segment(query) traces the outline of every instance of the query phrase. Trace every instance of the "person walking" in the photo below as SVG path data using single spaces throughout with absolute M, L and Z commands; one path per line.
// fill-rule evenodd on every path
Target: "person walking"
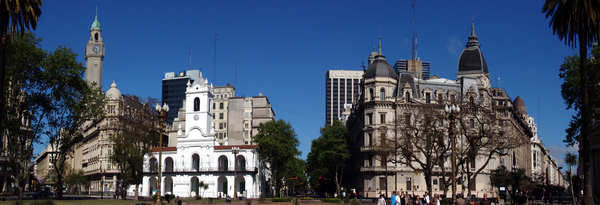
M 386 200 L 383 194 L 380 194 L 379 201 L 378 199 L 377 205 L 386 205 L 386 201 L 384 200 Z
M 391 202 L 390 205 L 396 205 L 396 191 L 393 191 L 390 199 Z

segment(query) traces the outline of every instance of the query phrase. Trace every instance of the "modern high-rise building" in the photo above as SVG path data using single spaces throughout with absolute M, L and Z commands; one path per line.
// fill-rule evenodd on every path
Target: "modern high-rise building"
M 416 77 L 419 77 L 420 79 L 427 80 L 431 77 L 430 74 L 430 63 L 428 62 L 420 61 L 419 59 L 415 60 L 405 60 L 401 59 L 396 61 L 396 62 L 393 66 L 393 68 L 396 73 L 400 73 L 400 71 L 412 71 L 414 72 Z
M 167 122 L 171 124 L 178 114 L 178 110 L 183 107 L 183 101 L 185 98 L 185 93 L 188 81 L 192 84 L 196 78 L 197 79 L 201 77 L 201 73 L 200 70 L 189 70 L 187 71 L 181 71 L 178 75 L 174 72 L 165 73 L 165 77 L 162 81 L 162 100 L 163 104 L 167 103 L 170 108 L 168 114 Z
M 345 108 L 349 108 L 357 100 L 360 93 L 360 82 L 364 73 L 363 71 L 341 70 L 328 70 L 326 73 L 326 124 L 331 125 L 335 119 L 342 120 L 348 117 L 344 113 Z

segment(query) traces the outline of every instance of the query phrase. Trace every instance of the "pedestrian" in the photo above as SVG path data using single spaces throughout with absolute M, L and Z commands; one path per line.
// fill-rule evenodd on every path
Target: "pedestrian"
M 398 194 L 394 197 L 396 198 L 395 202 L 397 202 L 393 205 L 400 205 L 401 201 L 400 196 L 399 196 L 401 192 L 397 192 Z
M 383 194 L 380 194 L 379 201 L 378 199 L 377 205 L 386 205 L 385 198 Z
M 413 205 L 423 205 L 419 196 L 420 195 L 415 195 L 415 199 Z
M 435 205 L 441 205 L 441 199 L 439 194 L 435 194 L 434 201 L 435 199 Z
M 481 200 L 481 205 L 491 205 L 491 201 L 487 198 L 487 193 L 484 193 L 483 198 L 482 202 Z
M 361 203 L 362 205 L 362 195 L 359 191 L 358 196 L 359 200 Z
M 426 205 L 429 205 L 430 203 L 430 199 L 428 193 L 429 192 L 425 192 L 424 197 L 424 201 Z
M 391 202 L 390 205 L 396 205 L 396 191 L 393 191 L 390 199 Z
M 400 205 L 407 205 L 406 202 L 406 196 L 404 192 L 401 192 L 400 201 Z
M 176 198 L 177 203 L 176 201 L 177 205 L 182 205 L 182 201 L 180 199 L 178 195 Z
M 462 194 L 458 194 L 460 195 L 457 195 L 456 205 L 465 205 L 466 201 L 465 200 L 462 196 Z

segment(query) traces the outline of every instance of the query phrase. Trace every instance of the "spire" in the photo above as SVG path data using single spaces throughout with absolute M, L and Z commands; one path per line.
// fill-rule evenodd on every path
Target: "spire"
M 378 51 L 378 55 L 382 55 L 381 46 L 381 37 L 379 37 Z
M 96 7 L 96 11 L 95 20 L 92 25 L 91 28 L 91 30 L 101 30 L 100 25 L 100 24 L 97 19 L 97 5 Z
M 472 26 L 471 30 L 472 30 L 471 34 L 468 38 L 469 40 L 467 44 L 466 45 L 467 48 L 476 47 L 480 47 L 480 45 L 478 41 L 478 38 L 475 33 L 474 28 L 474 20 L 472 20 Z

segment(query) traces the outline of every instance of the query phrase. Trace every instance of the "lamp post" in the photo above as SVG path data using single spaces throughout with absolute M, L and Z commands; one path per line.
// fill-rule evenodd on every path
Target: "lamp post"
M 101 177 L 101 185 L 100 183 L 101 187 L 101 199 L 103 199 L 104 187 L 104 180 L 105 172 L 101 167 L 101 171 L 100 171 L 102 176 Z
M 161 194 L 161 188 L 162 168 L 161 170 L 162 164 L 162 150 L 163 142 L 162 144 L 163 126 L 164 122 L 168 114 L 169 108 L 167 104 L 165 102 L 162 107 L 157 103 L 155 107 L 155 109 L 158 114 L 160 126 L 159 135 L 159 156 L 158 173 L 157 186 L 158 190 L 157 191 L 157 195 L 155 203 L 155 205 L 162 205 Z
M 238 153 L 239 153 L 239 147 L 232 147 L 232 152 L 234 156 L 234 181 L 233 179 L 234 183 L 234 200 L 237 200 L 236 181 L 237 173 L 237 162 L 236 158 Z
M 445 107 L 446 116 L 450 121 L 450 132 L 452 143 L 451 141 L 452 149 L 452 153 L 451 157 L 452 163 L 451 162 L 452 168 L 452 178 L 453 204 L 456 204 L 456 186 L 457 188 L 456 181 L 456 158 L 455 153 L 456 145 L 455 141 L 456 135 L 455 124 L 455 120 L 460 118 L 459 117 L 460 107 L 453 104 L 449 107 L 447 104 Z

